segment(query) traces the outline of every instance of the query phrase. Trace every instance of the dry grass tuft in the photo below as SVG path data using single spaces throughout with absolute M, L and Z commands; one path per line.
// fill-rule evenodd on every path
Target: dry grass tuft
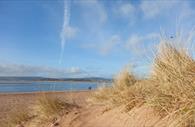
M 130 86 L 134 85 L 135 84 L 137 80 L 135 76 L 134 76 L 132 72 L 131 71 L 130 73 L 128 68 L 125 68 L 115 77 L 114 82 L 114 86 L 116 89 L 123 90 Z
M 172 82 L 176 80 L 183 83 L 184 81 L 182 80 L 188 81 L 192 81 L 194 80 L 195 68 L 195 62 L 189 54 L 187 50 L 187 49 L 175 46 L 174 44 L 164 42 L 164 43 L 162 42 L 159 47 L 159 50 L 154 62 L 153 67 L 152 77 L 150 78 L 155 78 L 155 80 L 157 80 L 161 82 Z
M 44 94 L 42 96 L 37 99 L 37 103 L 35 104 L 30 108 L 23 106 L 19 106 L 14 110 L 10 112 L 0 125 L 0 126 L 5 127 L 14 127 L 19 126 L 17 127 L 29 126 L 38 127 L 42 126 L 53 125 L 58 124 L 58 123 L 60 119 L 63 115 L 67 114 L 73 110 L 79 108 L 79 106 L 75 104 L 71 104 L 67 102 L 53 96 L 49 96 Z
M 44 95 L 42 97 L 37 100 L 37 104 L 34 107 L 34 111 L 36 115 L 37 115 L 39 120 L 38 119 L 38 123 L 50 122 L 50 121 L 54 122 L 58 120 L 61 116 L 65 114 L 65 112 L 70 112 L 73 108 L 77 107 L 77 108 L 79 107 L 75 104 L 71 104 L 64 101 L 58 98 L 53 97 Z
M 127 70 L 129 69 L 124 69 L 118 74 L 114 80 L 113 85 L 112 87 L 105 87 L 99 88 L 95 94 L 93 95 L 92 99 L 91 99 L 93 103 L 103 104 L 112 107 L 118 106 L 125 105 L 126 109 L 129 110 L 139 103 L 142 102 L 143 98 L 142 93 L 139 92 L 141 91 L 140 88 L 141 88 L 138 82 L 138 81 L 134 75 Z
M 20 125 L 21 126 L 26 122 L 30 120 L 33 116 L 29 113 L 29 109 L 25 107 L 21 106 L 23 107 L 19 107 L 19 105 L 16 109 L 8 113 L 7 117 L 1 124 L 2 127 L 15 127 Z
M 154 82 L 155 86 L 154 90 L 147 101 L 151 104 L 161 112 L 168 115 L 178 114 L 182 120 L 176 120 L 179 122 L 173 121 L 176 123 L 172 126 L 178 125 L 182 125 L 186 122 L 183 121 L 189 121 L 195 114 L 195 104 L 194 106 L 195 100 L 195 62 L 193 58 L 189 55 L 186 49 L 179 47 L 176 46 L 170 43 L 161 43 L 159 50 L 159 51 L 154 62 L 153 69 L 153 71 L 151 75 L 151 78 Z

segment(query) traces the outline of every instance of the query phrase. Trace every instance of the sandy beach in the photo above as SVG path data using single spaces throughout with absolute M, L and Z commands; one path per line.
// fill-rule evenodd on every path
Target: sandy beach
M 140 121 L 140 117 L 145 117 L 150 112 L 150 116 L 145 119 L 141 119 L 146 121 L 152 117 L 154 118 L 154 117 L 151 113 L 153 111 L 146 109 L 148 108 L 143 107 L 139 110 L 137 108 L 134 112 L 132 110 L 130 114 L 133 114 L 133 118 L 131 115 L 122 111 L 122 107 L 119 107 L 111 110 L 108 108 L 104 106 L 98 105 L 90 105 L 87 101 L 88 97 L 94 92 L 92 91 L 76 91 L 74 92 L 48 92 L 44 93 L 45 94 L 49 96 L 60 97 L 58 98 L 64 99 L 71 102 L 72 101 L 80 106 L 81 108 L 75 110 L 66 115 L 63 116 L 59 122 L 59 127 L 112 127 L 126 127 L 135 124 L 135 126 L 140 124 L 141 122 L 143 125 L 143 121 Z M 30 106 L 36 103 L 36 99 L 39 97 L 43 96 L 43 94 L 43 93 L 15 93 L 13 94 L 0 94 L 0 122 L 4 121 L 3 120 L 9 112 L 16 109 L 17 107 Z M 150 120 L 149 125 L 159 120 L 159 116 L 154 119 Z M 48 127 L 48 125 L 46 125 L 42 127 Z M 139 111 L 141 110 L 142 110 L 141 115 Z M 26 124 L 25 127 L 28 127 L 28 124 Z M 137 122 L 133 122 L 136 121 L 137 119 Z M 138 114 L 135 113 L 138 112 Z
M 85 105 L 86 105 L 86 100 L 85 100 L 87 96 L 90 96 L 91 92 L 89 91 L 81 91 L 69 92 L 65 91 L 67 92 L 44 92 L 24 93 L 1 93 L 0 96 L 0 120 L 4 118 L 4 117 L 9 111 L 14 110 L 19 106 L 27 106 L 35 104 L 37 99 L 38 98 L 44 95 L 48 95 L 50 96 L 57 97 L 70 101 L 76 101 L 74 102 L 82 106 Z
M 0 96 L 0 122 L 4 120 L 2 119 L 5 119 L 7 115 L 8 114 L 14 110 L 17 110 L 18 107 L 30 107 L 30 106 L 35 104 L 38 98 L 44 95 L 55 97 L 57 97 L 63 100 L 65 100 L 69 102 L 73 102 L 77 104 L 82 107 L 84 107 L 87 105 L 86 98 L 92 93 L 89 91 L 75 91 L 73 92 L 46 92 L 42 93 L 38 92 L 32 93 L 13 93 L 9 94 L 7 93 L 1 93 Z
M 125 112 L 123 106 L 118 107 L 114 108 L 109 108 L 105 106 L 101 105 L 92 105 L 87 101 L 89 97 L 93 94 L 94 91 L 75 91 L 73 92 L 57 92 L 35 93 L 24 93 L 4 94 L 0 94 L 0 124 L 6 118 L 7 114 L 13 110 L 17 109 L 18 105 L 20 107 L 30 107 L 36 103 L 37 98 L 41 97 L 41 96 L 45 95 L 53 97 L 57 97 L 76 104 L 80 106 L 80 108 L 77 108 L 71 111 L 67 114 L 63 115 L 63 117 L 58 121 L 58 125 L 55 126 L 58 127 L 141 127 L 162 126 L 166 126 L 168 122 L 164 119 L 160 117 L 158 113 L 155 112 L 152 108 L 147 106 L 148 105 L 143 105 L 134 108 L 128 112 Z M 50 123 L 43 125 L 38 126 L 40 127 L 54 127 Z M 24 127 L 31 127 L 30 124 L 33 121 L 30 121 L 26 123 L 25 122 Z

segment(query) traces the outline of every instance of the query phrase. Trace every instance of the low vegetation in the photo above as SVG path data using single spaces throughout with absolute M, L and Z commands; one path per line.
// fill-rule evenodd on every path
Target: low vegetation
M 29 108 L 22 106 L 16 106 L 18 107 L 14 110 L 8 113 L 7 117 L 5 119 L 0 125 L 0 126 L 5 127 L 10 127 L 23 126 L 24 123 L 32 118 L 33 118 L 33 114 L 32 116 L 29 112 Z
M 93 103 L 100 103 L 108 106 L 113 107 L 113 105 L 126 105 L 127 112 L 134 107 L 139 105 L 146 104 L 152 107 L 162 115 L 162 117 L 171 118 L 175 118 L 168 125 L 174 127 L 195 126 L 194 122 L 195 112 L 195 61 L 186 48 L 181 47 L 170 41 L 162 40 L 160 44 L 155 58 L 153 63 L 151 73 L 147 79 L 138 80 L 134 75 L 126 70 L 122 71 L 117 78 L 115 78 L 112 88 L 101 88 L 92 96 Z
M 182 121 L 175 122 L 175 120 L 173 126 L 180 125 L 184 126 L 183 125 L 183 124 L 187 125 L 186 121 L 191 121 L 190 124 L 192 124 L 194 115 L 195 115 L 195 104 L 194 106 L 195 100 L 195 63 L 194 59 L 190 56 L 187 50 L 188 49 L 185 49 L 169 43 L 165 43 L 160 46 L 159 51 L 155 59 L 153 67 L 153 71 L 150 78 L 153 80 L 156 85 L 155 86 L 152 96 L 150 96 L 148 102 L 151 104 L 161 112 L 162 112 L 171 116 L 171 115 L 175 114 L 179 115 L 182 119 Z
M 40 124 L 46 122 L 50 122 L 54 123 L 60 119 L 60 117 L 61 117 L 65 114 L 70 112 L 73 108 L 77 107 L 77 108 L 79 107 L 75 104 L 72 104 L 68 103 L 65 101 L 56 97 L 46 96 L 48 95 L 44 95 L 38 99 L 36 105 L 34 107 L 34 113 L 38 116 L 37 120 L 38 124 Z
M 93 96 L 91 100 L 92 104 L 93 103 L 105 104 L 111 107 L 120 106 L 121 106 L 125 105 L 126 109 L 130 109 L 134 107 L 136 105 L 143 103 L 143 93 L 140 92 L 142 88 L 139 83 L 138 79 L 130 72 L 129 72 L 127 68 L 126 68 L 120 72 L 116 77 L 114 80 L 113 85 L 112 87 L 108 87 L 100 88 L 99 89 Z
M 48 124 L 49 125 L 57 125 L 61 117 L 66 114 L 70 112 L 75 108 L 80 108 L 75 104 L 71 104 L 63 100 L 56 97 L 50 96 L 43 94 L 42 96 L 38 98 L 36 103 L 29 108 L 24 106 L 19 106 L 15 108 L 16 110 L 9 112 L 6 119 L 1 123 L 0 122 L 0 126 L 5 127 L 23 127 L 27 125 L 25 124 L 31 124 L 27 126 L 29 126 L 38 127 L 43 125 L 44 126 Z

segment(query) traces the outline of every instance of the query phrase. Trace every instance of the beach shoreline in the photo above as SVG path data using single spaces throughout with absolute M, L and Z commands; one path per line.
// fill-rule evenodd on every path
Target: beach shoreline
M 39 91 L 25 92 L 0 92 L 0 96 L 3 95 L 17 95 L 32 94 L 43 94 L 46 93 L 44 94 L 58 93 L 72 93 L 87 92 L 92 92 L 96 90 L 65 90 L 63 91 Z

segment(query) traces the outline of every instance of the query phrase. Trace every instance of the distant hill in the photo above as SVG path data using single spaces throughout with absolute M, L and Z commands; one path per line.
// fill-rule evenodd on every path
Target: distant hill
M 84 78 L 38 78 L 33 81 L 77 81 L 82 82 L 82 81 L 97 82 L 104 82 L 111 81 L 113 80 L 109 79 L 98 77 L 88 77 Z
M 54 78 L 38 77 L 8 77 L 4 76 L 6 77 L 0 77 L 0 83 L 21 82 L 25 82 L 40 81 L 71 81 L 75 82 L 73 81 L 78 82 L 111 82 L 112 80 L 113 79 L 109 79 L 98 77 L 94 77 L 78 78 Z

